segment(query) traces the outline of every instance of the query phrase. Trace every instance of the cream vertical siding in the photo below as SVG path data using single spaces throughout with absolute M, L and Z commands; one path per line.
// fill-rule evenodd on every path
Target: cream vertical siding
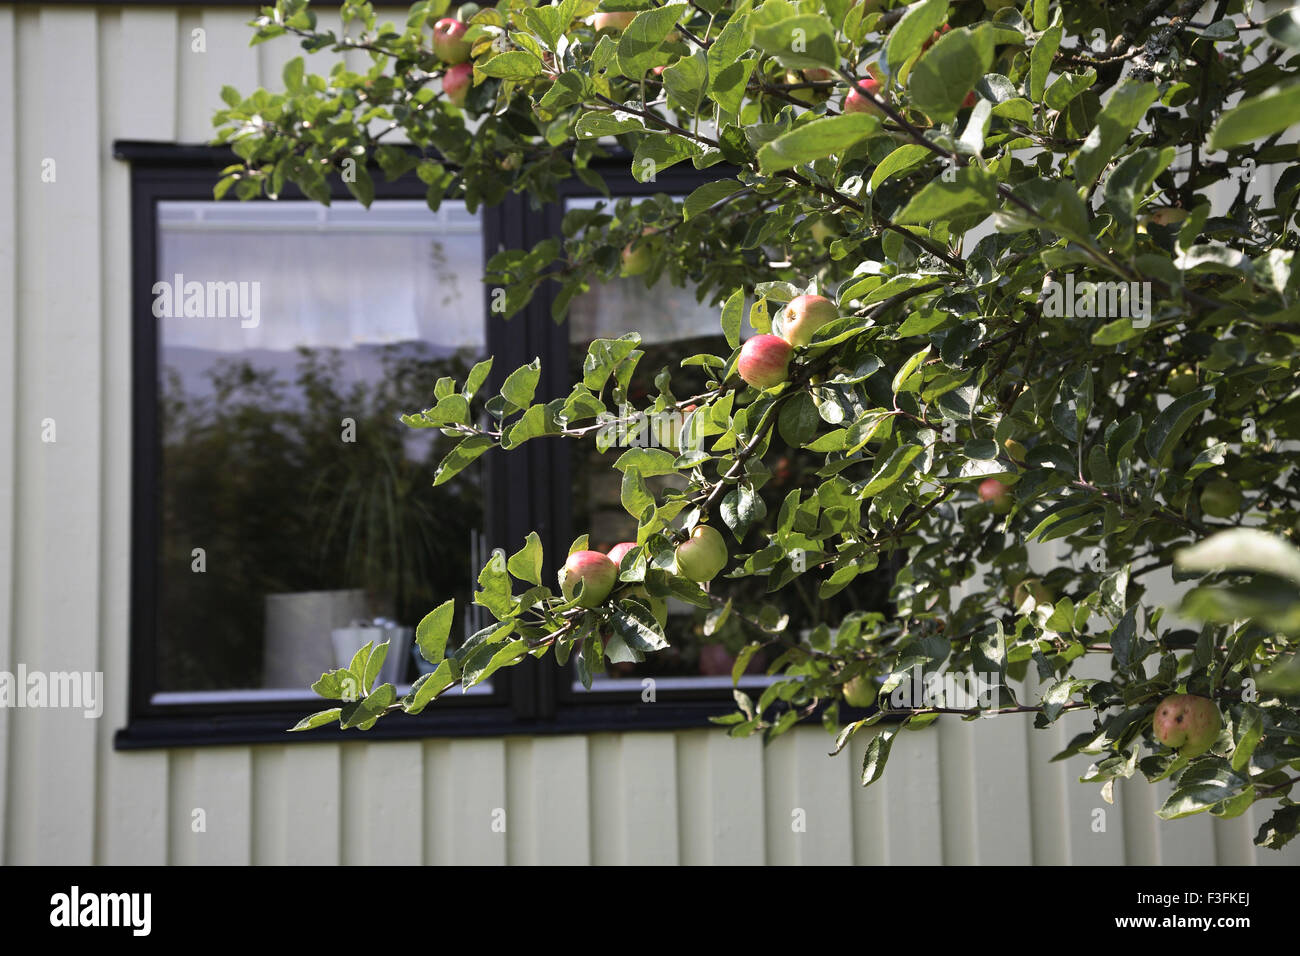
M 1161 825 L 1152 814 L 1163 794 L 1139 784 L 1121 787 L 1114 807 L 1076 779 L 1088 762 L 1048 763 L 1086 717 L 1075 716 L 1042 733 L 1015 717 L 968 723 L 953 721 L 899 736 L 884 780 L 866 791 L 856 784 L 866 738 L 838 758 L 827 757 L 832 742 L 820 728 L 800 729 L 765 749 L 758 740 L 732 741 L 716 730 L 555 737 L 222 747 L 117 753 L 110 740 L 126 720 L 130 462 L 129 169 L 110 155 L 114 139 L 204 141 L 221 85 L 275 84 L 292 48 L 285 42 L 249 49 L 246 11 L 225 8 L 85 7 L 0 6 L 0 167 L 12 172 L 0 182 L 0 667 L 104 672 L 107 710 L 98 722 L 69 711 L 0 710 L 0 863 L 650 863 L 1067 864 L 1300 862 L 1300 846 L 1278 855 L 1250 846 L 1261 812 L 1225 823 L 1204 816 Z M 57 443 L 41 442 L 42 420 L 56 421 Z M 205 30 L 206 53 L 191 51 L 193 30 Z M 42 162 L 56 162 L 57 182 L 42 183 Z M 1105 832 L 1093 830 L 1096 810 L 1105 811 Z

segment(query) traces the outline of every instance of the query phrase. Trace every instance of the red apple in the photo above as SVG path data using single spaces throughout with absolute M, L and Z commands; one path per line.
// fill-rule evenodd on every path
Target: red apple
M 607 30 L 614 32 L 621 32 L 629 26 L 636 15 L 635 11 L 618 12 L 608 12 L 598 13 L 594 15 L 592 24 L 597 33 Z
M 636 543 L 625 541 L 617 544 L 606 553 L 609 558 L 616 566 L 621 565 L 621 561 L 625 555 L 636 547 Z
M 975 92 L 971 91 L 967 95 L 963 101 L 962 108 L 969 108 L 974 106 L 977 100 Z
M 801 346 L 809 344 L 818 329 L 839 317 L 838 310 L 832 301 L 822 296 L 814 295 L 801 295 L 792 300 L 783 311 L 781 325 L 783 338 L 792 346 Z
M 1222 727 L 1222 716 L 1212 700 L 1194 695 L 1176 695 L 1165 698 L 1157 707 L 1153 721 L 1153 730 L 1157 739 L 1166 746 L 1179 750 L 1180 755 L 1188 758 L 1197 756 L 1209 750 L 1217 738 Z
M 463 106 L 473 78 L 473 66 L 469 63 L 461 63 L 449 67 L 443 77 L 443 88 L 449 101 L 459 107 Z
M 949 24 L 945 23 L 932 34 L 922 45 L 922 52 L 927 50 L 945 33 L 951 29 Z
M 471 53 L 471 43 L 464 38 L 469 26 L 455 18 L 445 17 L 436 22 L 433 28 L 433 46 L 435 54 L 445 63 L 453 65 L 467 62 Z
M 769 334 L 760 334 L 748 339 L 742 347 L 738 362 L 738 371 L 742 379 L 750 385 L 760 389 L 767 389 L 787 380 L 789 376 L 789 365 L 793 355 L 793 348 L 784 338 Z
M 1009 512 L 1014 504 L 1008 488 L 1004 483 L 994 478 L 988 478 L 981 482 L 978 489 L 978 493 L 981 500 L 991 504 L 993 511 L 998 514 L 1005 514 Z
M 585 550 L 573 553 L 568 558 L 559 576 L 561 589 L 566 599 L 572 599 L 581 581 L 582 592 L 577 605 L 587 608 L 594 608 L 606 600 L 617 582 L 618 567 L 606 554 L 595 551 Z
M 867 113 L 882 116 L 883 112 L 872 98 L 862 93 L 857 87 L 861 87 L 877 97 L 880 97 L 880 82 L 871 76 L 857 81 L 856 85 L 851 87 L 845 97 L 842 108 L 844 113 Z
M 688 539 L 677 546 L 675 554 L 678 572 L 683 576 L 691 580 L 702 583 L 710 581 L 726 566 L 728 559 L 727 547 L 722 535 L 715 529 L 707 525 L 697 525 Z

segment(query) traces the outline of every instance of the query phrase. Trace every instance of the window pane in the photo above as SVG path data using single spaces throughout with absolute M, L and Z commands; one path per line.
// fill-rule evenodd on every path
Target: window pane
M 153 289 L 160 344 L 161 515 L 157 670 L 160 702 L 191 700 L 206 692 L 279 690 L 298 695 L 325 670 L 344 665 L 365 641 L 394 639 L 382 678 L 403 683 L 416 673 L 410 635 L 421 616 L 449 597 L 458 597 L 453 638 L 478 622 L 461 619 L 483 548 L 481 478 L 475 468 L 434 489 L 433 472 L 447 448 L 437 429 L 411 430 L 397 416 L 431 405 L 439 377 L 464 375 L 485 352 L 481 234 L 478 222 L 460 204 L 446 203 L 436 216 L 421 202 L 379 201 L 372 204 L 269 203 L 162 202 L 158 206 L 159 282 Z

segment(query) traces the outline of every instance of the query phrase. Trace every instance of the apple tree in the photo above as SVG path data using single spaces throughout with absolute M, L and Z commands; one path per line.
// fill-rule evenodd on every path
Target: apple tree
M 576 662 L 585 681 L 613 654 L 643 656 L 666 647 L 661 609 L 669 596 L 741 623 L 750 637 L 734 674 L 762 647 L 773 683 L 720 721 L 731 735 L 777 737 L 802 720 L 821 720 L 841 750 L 854 734 L 869 733 L 863 784 L 883 774 L 895 735 L 937 720 L 1013 714 L 1044 729 L 1072 711 L 1091 719 L 1062 754 L 1095 758 L 1084 779 L 1109 793 L 1117 777 L 1174 781 L 1160 816 L 1235 815 L 1264 800 L 1260 845 L 1281 848 L 1300 829 L 1300 663 L 1300 479 L 1300 268 L 1296 268 L 1300 103 L 1300 12 L 1266 15 L 1248 0 L 1154 0 L 1144 3 L 972 0 L 505 0 L 491 7 L 419 0 L 401 23 L 382 23 L 368 2 L 344 2 L 341 32 L 324 28 L 305 0 L 279 0 L 253 22 L 253 42 L 299 43 L 279 92 L 224 89 L 217 136 L 238 154 L 214 192 L 277 197 L 288 183 L 326 203 L 332 176 L 369 204 L 376 176 L 420 178 L 432 209 L 450 197 L 474 210 L 516 191 L 544 204 L 573 176 L 603 190 L 593 160 L 619 155 L 639 182 L 684 162 L 712 177 L 685 197 L 622 198 L 565 215 L 563 238 L 495 255 L 484 278 L 507 317 L 547 285 L 560 321 L 574 296 L 620 274 L 690 286 L 717 308 L 728 351 L 687 359 L 708 385 L 691 395 L 675 384 L 683 369 L 651 370 L 656 390 L 635 408 L 626 387 L 643 354 L 636 332 L 593 342 L 570 395 L 537 397 L 538 364 L 512 370 L 486 395 L 490 359 L 461 382 L 447 379 L 404 422 L 456 440 L 436 478 L 444 482 L 491 448 L 594 436 L 621 477 L 622 503 L 640 530 L 612 559 L 575 541 L 559 582 L 544 579 L 540 538 L 482 569 L 476 599 L 495 621 L 449 653 L 450 603 L 431 611 L 416 631 L 421 652 L 438 667 L 404 695 L 373 683 L 386 648 L 370 648 L 313 687 L 338 704 L 298 725 L 368 728 L 391 712 L 419 713 L 452 687 L 472 685 L 528 656 Z M 794 629 L 780 595 L 798 586 L 826 599 L 865 575 L 888 575 L 889 613 L 861 609 Z M 685 413 L 681 448 L 617 448 L 617 425 L 644 413 Z M 905 693 L 914 677 L 973 672 L 988 678 L 979 703 Z M 763 501 L 776 456 L 799 456 L 805 478 L 770 507 Z

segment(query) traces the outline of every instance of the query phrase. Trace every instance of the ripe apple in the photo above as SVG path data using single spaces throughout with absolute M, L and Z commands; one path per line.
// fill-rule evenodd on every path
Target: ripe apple
M 876 700 L 878 688 L 871 674 L 860 674 L 843 685 L 843 695 L 846 702 L 851 706 L 864 709 L 872 706 Z
M 1166 385 L 1167 390 L 1171 396 L 1180 397 L 1189 393 L 1197 387 L 1197 376 L 1195 370 L 1185 365 L 1172 370 L 1167 380 Z
M 1212 700 L 1194 695 L 1176 694 L 1165 698 L 1157 707 L 1153 721 L 1154 736 L 1164 745 L 1179 750 L 1180 755 L 1188 758 L 1197 756 L 1208 751 L 1217 738 L 1222 727 L 1222 716 Z
M 1200 493 L 1201 510 L 1206 514 L 1218 518 L 1234 518 L 1240 510 L 1242 502 L 1242 493 L 1239 484 L 1224 478 L 1216 478 L 1207 484 Z
M 838 310 L 832 301 L 820 295 L 801 295 L 790 301 L 782 312 L 781 320 L 782 336 L 791 346 L 808 345 L 818 329 L 839 317 Z
M 922 53 L 927 50 L 945 33 L 951 29 L 950 24 L 944 23 L 940 28 L 936 29 L 930 37 L 922 44 Z
M 469 27 L 459 20 L 449 17 L 438 19 L 433 28 L 433 46 L 435 54 L 445 63 L 452 65 L 463 63 L 469 59 L 471 52 L 471 43 L 464 39 Z
M 618 11 L 616 12 L 602 12 L 594 15 L 592 24 L 597 33 L 608 30 L 612 32 L 621 32 L 629 26 L 636 15 L 636 11 Z
M 629 551 L 633 550 L 636 546 L 636 542 L 625 541 L 617 544 L 607 552 L 607 556 L 616 566 L 620 566 L 622 559 Z
M 878 98 L 881 97 L 879 81 L 872 77 L 859 79 L 856 85 L 851 86 L 844 99 L 842 110 L 846 113 L 868 113 L 878 115 L 883 115 L 883 111 L 872 98 L 862 93 L 858 88 L 860 86 Z
M 443 77 L 443 88 L 450 102 L 459 107 L 463 107 L 473 76 L 473 66 L 469 63 L 461 63 L 449 67 Z
M 675 554 L 678 572 L 683 576 L 691 580 L 701 583 L 710 581 L 726 566 L 728 559 L 728 551 L 722 535 L 715 529 L 707 525 L 697 525 L 688 539 L 677 546 Z
M 606 554 L 595 551 L 586 550 L 573 553 L 568 558 L 559 576 L 561 589 L 566 599 L 572 599 L 580 581 L 583 589 L 577 605 L 587 608 L 595 608 L 606 600 L 617 582 L 618 567 Z
M 793 355 L 793 348 L 784 338 L 770 334 L 760 334 L 748 339 L 742 347 L 738 362 L 738 372 L 744 381 L 755 388 L 768 389 L 789 379 L 789 365 Z
M 1008 514 L 1012 508 L 1014 503 L 1009 487 L 999 480 L 994 478 L 988 478 L 981 482 L 978 488 L 978 493 L 981 500 L 990 504 L 994 513 L 999 514 Z

